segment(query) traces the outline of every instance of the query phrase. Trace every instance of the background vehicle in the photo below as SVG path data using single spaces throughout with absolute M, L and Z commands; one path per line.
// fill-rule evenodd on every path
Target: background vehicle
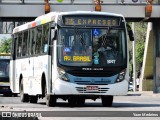
M 129 64 L 128 60 L 127 31 L 125 19 L 122 15 L 101 12 L 79 11 L 77 12 L 54 12 L 38 17 L 33 21 L 17 27 L 13 31 L 12 54 L 10 74 L 11 78 L 11 88 L 14 93 L 20 93 L 22 103 L 23 102 L 27 102 L 36 103 L 39 97 L 40 99 L 45 97 L 47 106 L 55 106 L 57 98 L 61 98 L 64 100 L 68 100 L 69 105 L 76 105 L 84 104 L 86 99 L 94 99 L 101 98 L 103 106 L 111 106 L 112 104 L 114 95 L 126 95 L 128 90 L 128 68 Z M 131 40 L 133 36 L 131 29 L 128 30 Z
M 8 53 L 0 53 L 0 94 L 4 94 L 6 96 L 11 95 L 12 92 L 11 92 L 9 80 L 9 68 L 10 64 L 9 66 L 10 62 L 10 54 Z
M 128 91 L 133 91 L 133 82 L 129 82 Z

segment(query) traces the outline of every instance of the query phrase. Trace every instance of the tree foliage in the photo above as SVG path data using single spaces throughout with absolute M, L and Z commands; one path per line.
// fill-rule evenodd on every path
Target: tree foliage
M 141 66 L 141 64 L 143 61 L 144 47 L 145 47 L 144 42 L 145 41 L 139 41 L 136 45 L 136 59 L 137 67 L 140 68 Z
M 143 60 L 144 51 L 145 43 L 146 36 L 147 30 L 147 23 L 143 22 L 138 22 L 140 23 L 136 23 L 135 29 L 136 29 L 135 33 L 136 41 L 136 62 L 137 66 L 136 64 L 137 70 L 138 71 L 140 71 Z
M 144 51 L 145 43 L 147 28 L 147 23 L 143 22 L 136 22 L 135 25 L 135 32 L 134 30 L 135 34 L 134 35 L 136 43 L 136 70 L 137 74 L 141 69 L 143 60 Z M 133 53 L 132 44 L 133 43 L 129 42 L 129 46 L 130 56 L 131 57 L 130 60 L 130 65 L 131 69 L 130 67 L 130 72 L 133 72 L 132 69 L 133 60 L 132 59 Z
M 0 42 L 1 40 L 0 45 L 0 53 L 10 53 L 11 51 L 11 38 L 7 39 L 1 39 Z

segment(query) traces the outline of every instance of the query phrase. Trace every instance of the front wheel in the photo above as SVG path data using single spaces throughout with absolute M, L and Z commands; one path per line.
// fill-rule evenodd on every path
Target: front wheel
M 54 107 L 56 104 L 56 99 L 55 95 L 46 95 L 46 105 L 49 107 Z
M 103 96 L 101 97 L 102 103 L 102 105 L 105 107 L 111 107 L 113 102 L 113 96 Z
M 24 94 L 23 83 L 23 78 L 20 83 L 20 96 L 21 102 L 29 102 L 29 98 L 28 94 Z
M 45 95 L 46 105 L 49 107 L 54 107 L 56 105 L 56 101 L 57 99 L 55 95 L 48 95 L 47 92 L 47 87 L 45 85 Z

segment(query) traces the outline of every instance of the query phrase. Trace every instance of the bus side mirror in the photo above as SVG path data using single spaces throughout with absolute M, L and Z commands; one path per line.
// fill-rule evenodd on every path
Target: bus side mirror
M 51 40 L 55 40 L 56 38 L 57 31 L 55 29 L 51 29 Z
M 134 35 L 132 30 L 129 24 L 125 25 L 127 26 L 127 29 L 130 41 L 134 41 Z
M 16 54 L 16 48 L 15 50 L 16 46 L 16 41 L 17 39 L 12 33 L 11 38 L 12 36 L 11 49 L 11 59 L 15 60 Z
M 55 30 L 53 29 L 51 29 L 51 38 L 53 39 L 55 35 Z

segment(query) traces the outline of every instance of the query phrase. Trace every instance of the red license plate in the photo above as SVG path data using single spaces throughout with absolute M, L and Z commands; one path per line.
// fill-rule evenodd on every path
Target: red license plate
M 98 86 L 86 86 L 86 91 L 98 91 Z

